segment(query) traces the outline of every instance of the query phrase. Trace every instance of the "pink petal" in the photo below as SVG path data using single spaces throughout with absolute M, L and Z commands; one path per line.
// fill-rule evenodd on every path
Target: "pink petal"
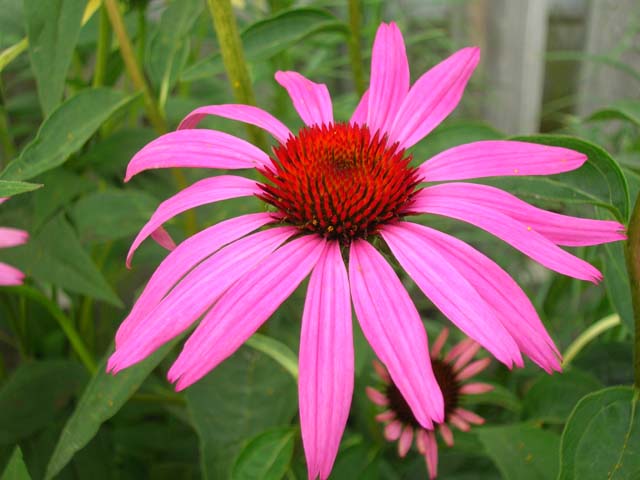
M 442 422 L 444 414 L 444 406 L 442 394 L 432 371 L 426 334 L 418 313 L 407 292 L 390 266 L 378 252 L 364 240 L 354 240 L 351 245 L 350 252 L 349 271 L 354 307 L 364 335 L 379 358 L 385 365 L 392 379 L 406 400 L 419 423 L 430 428 L 433 420 Z
M 452 366 L 455 373 L 468 364 L 471 359 L 477 354 L 481 346 L 477 342 L 473 342 L 458 358 Z
M 4 263 L 0 262 L 0 286 L 14 286 L 21 285 L 25 276 L 21 271 L 11 266 Z
M 389 404 L 388 398 L 382 393 L 375 389 L 371 387 L 366 387 L 365 391 L 368 398 L 375 404 L 379 406 L 388 406 Z
M 431 358 L 438 358 L 447 339 L 449 334 L 449 329 L 445 327 L 441 331 L 432 346 L 431 351 Z
M 480 58 L 480 49 L 473 47 L 460 50 L 431 69 L 419 78 L 405 97 L 401 105 L 389 132 L 391 142 L 399 141 L 401 148 L 409 148 L 423 138 L 448 116 L 456 107 L 461 98 L 467 83 L 478 63 Z
M 481 383 L 471 383 L 463 385 L 460 390 L 460 393 L 468 395 L 483 394 L 492 391 L 494 388 L 491 384 Z
M 176 389 L 182 390 L 201 378 L 238 349 L 247 338 L 252 335 L 293 291 L 308 274 L 315 265 L 326 245 L 326 241 L 317 235 L 307 235 L 289 242 L 273 253 L 227 290 L 205 317 L 186 343 L 181 353 L 169 371 L 168 376 L 170 381 L 177 382 Z
M 446 423 L 442 423 L 444 424 L 440 424 L 438 428 L 441 435 L 444 441 L 447 446 L 452 447 L 454 444 L 454 439 L 453 434 L 451 430 L 447 425 Z
M 296 110 L 304 122 L 307 126 L 329 124 L 333 124 L 333 112 L 331 98 L 326 85 L 313 82 L 307 79 L 299 73 L 291 71 L 278 71 L 275 75 L 276 81 L 287 90 Z
M 383 133 L 388 132 L 394 120 L 399 109 L 409 90 L 410 79 L 409 74 L 409 67 L 403 37 L 396 24 L 392 22 L 388 24 L 383 23 L 379 26 L 373 45 L 371 65 L 371 74 L 367 112 L 367 123 L 372 134 L 379 130 Z
M 490 363 L 491 359 L 489 358 L 485 358 L 475 361 L 466 367 L 456 376 L 458 381 L 463 381 L 468 379 L 478 374 L 487 368 Z
M 199 168 L 234 169 L 242 169 L 259 167 L 272 163 L 267 155 L 258 148 L 246 141 L 229 134 L 217 131 L 205 129 L 183 129 L 163 135 L 148 144 L 135 154 L 127 168 L 125 181 L 129 181 L 134 175 L 150 169 L 180 167 Z
M 448 422 L 455 426 L 457 428 L 461 431 L 466 432 L 470 430 L 470 425 L 464 420 L 460 417 L 454 413 L 449 416 Z
M 0 248 L 5 248 L 12 247 L 24 244 L 28 241 L 29 235 L 26 231 L 8 227 L 0 227 Z
M 593 266 L 581 259 L 561 249 L 548 239 L 531 228 L 524 224 L 495 209 L 485 207 L 467 199 L 457 197 L 455 190 L 449 195 L 448 184 L 442 184 L 420 190 L 414 197 L 414 203 L 410 206 L 411 211 L 441 215 L 467 222 L 496 236 L 547 268 L 572 277 L 597 283 L 602 279 L 602 274 Z
M 418 169 L 424 181 L 432 182 L 500 176 L 547 175 L 570 171 L 578 168 L 583 165 L 587 158 L 584 154 L 564 148 L 517 141 L 490 140 L 469 143 L 457 146 L 444 151 L 423 163 Z
M 10 197 L 0 197 L 0 204 L 2 204 L 8 200 L 9 200 Z
M 123 322 L 117 332 L 115 338 L 116 349 L 120 347 L 134 331 L 137 325 L 148 313 L 152 311 L 172 287 L 188 272 L 197 264 L 223 246 L 273 221 L 271 215 L 267 213 L 259 213 L 245 215 L 227 220 L 210 227 L 190 237 L 183 242 L 165 258 L 155 271 L 127 317 Z
M 299 363 L 299 404 L 302 439 L 310 477 L 328 478 L 336 457 L 349 414 L 354 385 L 354 360 L 351 309 L 348 278 L 338 242 L 330 242 L 316 265 L 309 282 L 302 321 Z
M 467 410 L 462 408 L 457 408 L 455 411 L 458 416 L 467 422 L 472 424 L 479 425 L 483 424 L 485 421 L 483 418 L 473 412 Z
M 404 458 L 408 452 L 412 444 L 413 440 L 413 433 L 414 435 L 413 429 L 410 425 L 406 425 L 401 433 L 400 438 L 398 444 L 398 453 L 401 458 Z
M 438 449 L 434 431 L 426 432 L 425 439 L 425 458 L 430 480 L 434 480 L 437 476 L 438 468 Z
M 373 366 L 380 379 L 386 383 L 390 383 L 391 379 L 386 369 L 382 363 L 377 360 L 373 360 Z
M 279 227 L 263 231 L 241 239 L 223 248 L 200 264 L 185 276 L 155 308 L 139 321 L 125 342 L 121 343 L 109 360 L 108 370 L 115 373 L 145 358 L 159 347 L 191 326 L 231 285 L 248 272 L 258 263 L 272 252 L 281 244 L 298 231 L 292 227 Z
M 387 410 L 387 411 L 381 413 L 375 416 L 375 420 L 379 422 L 385 423 L 390 421 L 396 418 L 396 414 L 395 412 L 391 410 Z
M 367 90 L 362 96 L 356 108 L 353 113 L 349 123 L 351 124 L 362 125 L 366 124 L 368 112 L 369 91 Z
M 627 239 L 624 233 L 625 226 L 614 221 L 595 220 L 564 215 L 551 212 L 535 207 L 500 189 L 484 185 L 465 183 L 448 183 L 446 190 L 447 195 L 459 198 L 487 208 L 494 209 L 531 228 L 558 245 L 571 246 L 581 246 L 594 245 Z
M 176 245 L 174 241 L 171 237 L 169 233 L 163 227 L 159 227 L 150 234 L 152 239 L 156 241 L 159 245 L 168 250 L 171 251 L 175 249 Z
M 416 436 L 416 446 L 420 454 L 424 455 L 426 452 L 427 436 L 427 432 L 423 429 L 417 429 Z
M 126 263 L 129 268 L 133 255 L 140 244 L 159 227 L 164 223 L 178 214 L 195 207 L 228 199 L 254 195 L 262 192 L 257 183 L 252 180 L 236 176 L 223 175 L 204 179 L 197 182 L 181 191 L 177 194 L 161 203 L 158 208 L 136 237 L 128 253 Z
M 520 353 L 515 343 L 507 331 L 495 317 L 494 313 L 461 273 L 440 254 L 427 233 L 429 229 L 420 230 L 419 234 L 413 229 L 407 228 L 407 221 L 396 225 L 386 225 L 381 230 L 381 234 L 400 264 L 428 298 L 455 324 L 470 337 L 479 342 L 499 360 L 509 367 L 522 364 Z
M 528 297 L 511 277 L 493 261 L 464 242 L 441 232 L 407 222 L 407 228 L 416 232 L 426 232 L 434 242 L 436 250 L 449 262 L 460 271 L 483 299 L 493 310 L 497 318 L 515 341 L 519 349 L 545 370 L 549 372 L 560 369 L 558 358 L 559 353 Z
M 281 122 L 267 112 L 257 107 L 239 104 L 223 104 L 200 107 L 190 113 L 181 123 L 178 128 L 179 130 L 188 129 L 193 129 L 202 119 L 208 115 L 218 116 L 254 125 L 265 130 L 281 143 L 285 143 L 288 137 L 292 136 L 291 131 Z
M 400 437 L 402 430 L 402 423 L 396 420 L 390 423 L 385 427 L 384 432 L 384 436 L 386 440 L 391 441 L 396 441 Z
M 473 339 L 469 338 L 465 338 L 465 339 L 459 342 L 455 345 L 450 350 L 445 357 L 445 362 L 451 363 L 457 358 L 465 351 L 474 343 L 475 343 Z M 411 225 L 405 225 L 409 228 L 413 228 L 413 224 L 409 224 Z

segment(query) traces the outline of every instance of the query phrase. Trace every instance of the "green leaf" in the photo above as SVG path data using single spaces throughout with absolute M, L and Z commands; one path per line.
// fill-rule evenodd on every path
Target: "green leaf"
M 175 340 L 162 347 L 149 357 L 143 361 L 126 369 L 114 376 L 106 372 L 106 366 L 108 355 L 103 359 L 97 371 L 83 393 L 78 405 L 66 424 L 60 437 L 47 467 L 46 478 L 50 479 L 59 473 L 73 457 L 75 453 L 84 447 L 96 434 L 101 425 L 117 413 L 126 402 L 138 389 L 142 383 L 179 340 Z
M 495 405 L 507 409 L 519 414 L 523 408 L 518 397 L 508 389 L 501 385 L 496 383 L 487 382 L 494 386 L 492 391 L 481 394 L 463 396 L 460 402 L 464 405 L 482 405 L 480 404 Z
M 624 101 L 615 102 L 610 106 L 592 113 L 587 119 L 587 121 L 614 120 L 621 120 L 630 122 L 640 126 L 640 102 L 629 99 L 625 99 Z
M 0 180 L 0 197 L 10 197 L 19 194 L 35 190 L 42 187 L 42 184 L 31 183 L 25 182 Z
M 0 445 L 11 445 L 52 423 L 56 418 L 62 414 L 73 398 L 80 390 L 87 380 L 87 373 L 79 363 L 63 360 L 51 360 L 39 362 L 22 364 L 3 386 L 0 393 Z
M 615 385 L 633 383 L 633 373 L 631 368 L 629 368 L 633 361 L 632 343 L 629 341 L 622 342 L 616 341 L 600 341 L 593 342 L 588 345 L 580 352 L 572 363 L 573 365 L 591 373 L 595 376 L 605 385 Z
M 567 423 L 562 436 L 560 473 L 557 480 L 579 480 L 603 479 L 616 480 L 640 478 L 640 419 L 637 408 L 640 392 L 630 387 L 618 386 L 604 389 L 586 396 L 577 405 Z
M 294 448 L 294 442 L 296 430 L 289 427 L 285 427 L 265 432 L 250 440 L 240 453 L 233 468 L 231 476 L 232 480 L 252 480 L 256 479 L 267 480 L 279 480 L 283 478 L 289 468 Z
M 81 26 L 81 22 L 86 0 L 24 0 L 24 12 L 29 42 L 29 52 L 32 68 L 35 75 L 38 94 L 46 118 L 59 103 L 63 94 L 66 76 L 78 38 Z
M 556 175 L 533 177 L 508 177 L 492 182 L 524 198 L 564 203 L 583 203 L 602 207 L 608 210 L 620 221 L 626 224 L 630 211 L 630 201 L 627 181 L 618 163 L 602 148 L 592 143 L 576 138 L 557 135 L 536 135 L 513 138 L 517 140 L 567 148 L 584 153 L 588 158 L 587 162 L 580 168 L 571 172 Z
M 622 321 L 630 331 L 633 331 L 634 325 L 633 309 L 631 301 L 632 297 L 628 274 L 627 274 L 625 257 L 624 252 L 624 244 L 620 242 L 604 244 L 604 254 L 603 265 L 604 283 L 609 297 L 617 313 L 619 314 Z
M 11 258 L 15 265 L 29 275 L 67 290 L 83 294 L 122 307 L 121 301 L 95 265 L 90 257 L 84 250 L 73 228 L 61 213 L 53 218 L 43 226 L 41 230 L 33 235 L 27 244 L 11 250 Z
M 604 386 L 591 375 L 575 369 L 549 376 L 541 376 L 531 387 L 524 398 L 522 415 L 526 419 L 531 419 L 551 423 L 564 423 L 578 401 L 585 395 Z
M 245 56 L 248 61 L 264 60 L 306 39 L 319 33 L 336 32 L 347 35 L 349 31 L 347 25 L 330 12 L 316 8 L 306 7 L 284 11 L 276 15 L 252 24 L 241 33 Z M 223 71 L 224 67 L 220 55 L 216 55 L 201 60 L 184 70 L 181 76 L 181 80 L 190 81 L 207 78 Z
M 296 384 L 288 373 L 268 357 L 251 349 L 242 348 L 212 372 L 187 390 L 187 401 L 192 420 L 199 437 L 203 478 L 208 479 L 229 478 L 236 457 L 245 442 L 268 428 L 287 425 L 293 416 L 296 408 Z
M 23 456 L 20 447 L 16 447 L 13 452 L 7 465 L 4 471 L 0 477 L 0 480 L 31 480 L 31 478 L 24 462 Z
M 0 175 L 0 179 L 11 180 L 24 180 L 29 179 L 40 173 L 47 171 L 63 163 L 74 153 L 91 137 L 107 118 L 133 98 L 125 96 L 123 92 L 104 88 L 85 89 L 59 106 L 42 124 L 34 140 L 27 145 L 18 158 L 11 162 Z
M 558 469 L 558 448 L 560 440 L 557 434 L 537 428 L 527 424 L 516 424 L 504 426 L 480 428 L 476 430 L 476 435 L 485 448 L 487 454 L 497 466 L 505 480 L 548 480 L 556 477 Z
M 204 2 L 200 0 L 182 0 L 177 2 L 171 2 L 162 15 L 157 30 L 149 42 L 146 54 L 146 64 L 149 75 L 153 83 L 157 87 L 166 82 L 165 88 L 170 88 L 175 82 L 186 61 L 189 49 L 189 36 L 193 26 L 202 10 Z
M 91 191 L 95 188 L 95 183 L 87 178 L 67 170 L 59 168 L 47 172 L 37 177 L 38 180 L 47 186 L 30 196 L 33 207 L 33 215 L 32 224 L 30 230 L 33 231 L 62 210 L 81 194 Z
M 105 191 L 91 193 L 79 200 L 73 208 L 71 214 L 82 241 L 102 242 L 126 237 L 137 232 L 153 213 L 157 206 L 157 199 L 142 191 L 109 189 Z
M 251 347 L 266 354 L 281 365 L 286 370 L 290 373 L 296 381 L 298 378 L 298 358 L 287 345 L 273 338 L 257 333 L 247 340 L 246 344 Z

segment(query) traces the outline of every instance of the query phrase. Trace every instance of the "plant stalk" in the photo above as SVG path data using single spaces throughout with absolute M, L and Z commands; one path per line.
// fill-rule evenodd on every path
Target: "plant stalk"
M 99 29 L 95 66 L 92 84 L 93 87 L 99 87 L 103 85 L 105 80 L 108 57 L 110 52 L 111 40 L 111 31 L 108 13 L 104 6 L 100 10 Z
M 640 192 L 636 199 L 635 204 L 628 228 L 628 239 L 625 246 L 625 250 L 627 269 L 630 282 L 630 286 L 634 318 L 635 329 L 634 336 L 634 384 L 636 389 L 640 390 Z
M 359 96 L 363 94 L 365 90 L 365 85 L 363 69 L 363 62 L 361 52 L 361 26 L 362 22 L 361 7 L 361 0 L 349 0 L 349 23 L 350 31 L 349 48 L 351 68 L 353 77 L 354 85 Z
M 240 103 L 248 105 L 257 105 L 249 74 L 235 17 L 230 0 L 206 0 L 209 8 L 226 72 L 232 87 L 235 98 Z M 253 125 L 247 125 L 247 130 L 252 143 L 266 151 L 267 144 L 263 132 Z

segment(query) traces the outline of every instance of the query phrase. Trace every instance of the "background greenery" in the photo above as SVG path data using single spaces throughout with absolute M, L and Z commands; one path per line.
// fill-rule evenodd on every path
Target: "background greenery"
M 0 258 L 28 273 L 25 286 L 0 289 L 0 469 L 4 478 L 113 478 L 306 479 L 297 415 L 295 364 L 305 284 L 271 318 L 264 333 L 183 394 L 173 392 L 164 377 L 180 341 L 170 343 L 148 359 L 114 377 L 105 373 L 105 359 L 112 350 L 113 334 L 165 251 L 149 240 L 140 248 L 131 271 L 123 263 L 131 240 L 162 199 L 211 172 L 145 172 L 125 186 L 122 181 L 127 162 L 136 151 L 159 134 L 174 128 L 189 111 L 201 105 L 234 102 L 211 19 L 204 0 L 106 2 L 79 0 L 0 0 L 0 139 L 1 151 L 0 196 L 18 195 L 0 208 L 0 224 L 27 229 L 32 237 L 26 246 L 0 251 Z M 633 313 L 622 244 L 576 249 L 576 253 L 604 270 L 605 280 L 599 287 L 548 272 L 493 238 L 454 222 L 425 218 L 427 222 L 465 239 L 503 265 L 526 290 L 565 357 L 565 374 L 549 376 L 529 363 L 524 369 L 509 371 L 496 363 L 483 376 L 496 390 L 473 399 L 473 407 L 489 421 L 468 434 L 457 432 L 455 448 L 440 448 L 440 478 L 575 479 L 640 478 L 640 424 L 636 410 L 639 391 L 632 389 Z M 380 21 L 396 20 L 406 36 L 413 78 L 460 46 L 441 23 L 414 19 L 409 11 L 398 11 L 389 19 L 382 1 L 349 2 L 361 15 L 360 30 L 346 1 L 239 2 L 235 9 L 257 103 L 294 129 L 302 126 L 285 92 L 272 79 L 277 69 L 294 69 L 329 85 L 337 119 L 348 119 L 365 84 L 372 38 Z M 503 179 L 492 182 L 542 207 L 571 214 L 615 219 L 627 224 L 640 184 L 640 103 L 626 100 L 582 118 L 570 115 L 571 108 L 557 108 L 545 134 L 521 139 L 572 148 L 588 154 L 589 161 L 581 170 L 548 178 Z M 356 327 L 356 387 L 350 419 L 331 479 L 425 478 L 424 459 L 414 452 L 401 461 L 372 418 L 376 410 L 364 397 L 364 387 L 374 381 L 371 366 L 373 354 Z M 452 145 L 507 136 L 483 122 L 477 106 L 487 88 L 481 76 L 475 76 L 457 113 L 412 150 L 418 162 Z M 241 199 L 201 208 L 170 223 L 168 229 L 177 240 L 219 220 L 258 209 L 258 201 Z M 431 336 L 449 322 L 407 281 Z M 119 6 L 141 76 L 123 62 L 124 45 L 107 5 Z M 202 125 L 267 142 L 234 122 L 208 119 Z

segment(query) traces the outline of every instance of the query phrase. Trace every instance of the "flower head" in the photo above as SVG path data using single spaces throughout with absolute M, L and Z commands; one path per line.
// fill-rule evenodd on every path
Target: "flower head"
M 301 325 L 299 397 L 301 429 L 310 478 L 328 478 L 348 416 L 353 388 L 353 353 L 351 309 L 353 303 L 360 327 L 421 426 L 428 428 L 445 420 L 444 400 L 429 359 L 426 333 L 416 309 L 395 271 L 370 242 L 381 238 L 417 285 L 450 320 L 507 366 L 522 365 L 522 352 L 547 371 L 559 370 L 558 352 L 526 295 L 503 269 L 471 246 L 444 233 L 408 220 L 410 216 L 421 214 L 448 216 L 483 228 L 554 271 L 595 282 L 602 277 L 597 269 L 557 245 L 590 245 L 623 239 L 623 226 L 615 222 L 576 218 L 540 210 L 501 190 L 479 184 L 438 182 L 503 175 L 544 175 L 569 171 L 584 164 L 586 156 L 563 148 L 509 141 L 483 141 L 452 148 L 413 168 L 405 151 L 423 138 L 455 108 L 479 60 L 478 48 L 464 48 L 428 71 L 411 86 L 403 37 L 394 23 L 380 25 L 373 46 L 370 85 L 348 123 L 335 120 L 327 86 L 310 81 L 296 72 L 277 72 L 276 81 L 286 89 L 306 126 L 296 135 L 272 115 L 256 107 L 236 104 L 203 106 L 187 116 L 176 131 L 159 137 L 136 154 L 128 166 L 126 180 L 148 168 L 197 167 L 224 169 L 258 169 L 267 180 L 258 182 L 238 175 L 217 175 L 197 182 L 162 203 L 134 240 L 126 262 L 149 235 L 172 251 L 159 266 L 116 334 L 116 349 L 107 366 L 114 373 L 137 362 L 200 320 L 168 374 L 178 390 L 190 386 L 231 355 L 259 328 L 306 277 L 310 277 Z M 272 209 L 268 212 L 238 216 L 211 226 L 175 246 L 162 225 L 177 214 L 204 204 L 251 195 L 260 198 Z M 194 127 L 208 114 L 244 122 L 265 129 L 278 142 L 271 155 L 233 135 Z
M 21 245 L 27 242 L 28 238 L 28 233 L 25 231 L 8 227 L 0 227 L 0 248 L 7 248 Z M 0 262 L 0 286 L 9 286 L 20 285 L 23 283 L 24 273 L 14 267 L 4 263 Z M 0 204 L 4 203 L 8 198 L 0 198 Z
M 392 442 L 397 441 L 399 456 L 405 457 L 414 441 L 419 452 L 424 456 L 430 480 L 437 477 L 438 450 L 435 432 L 438 431 L 445 444 L 450 447 L 455 443 L 451 426 L 463 431 L 468 431 L 471 425 L 481 425 L 485 419 L 461 406 L 463 396 L 490 392 L 493 388 L 490 384 L 478 382 L 467 383 L 471 378 L 484 370 L 491 363 L 488 357 L 471 362 L 481 347 L 478 343 L 468 338 L 458 343 L 445 355 L 441 353 L 449 332 L 445 327 L 437 338 L 431 351 L 431 359 L 433 371 L 444 398 L 444 421 L 430 428 L 423 427 L 413 414 L 411 409 L 383 365 L 374 360 L 374 369 L 384 385 L 384 392 L 368 386 L 366 392 L 370 400 L 385 410 L 376 416 L 376 420 L 385 425 L 384 435 L 387 440 Z

